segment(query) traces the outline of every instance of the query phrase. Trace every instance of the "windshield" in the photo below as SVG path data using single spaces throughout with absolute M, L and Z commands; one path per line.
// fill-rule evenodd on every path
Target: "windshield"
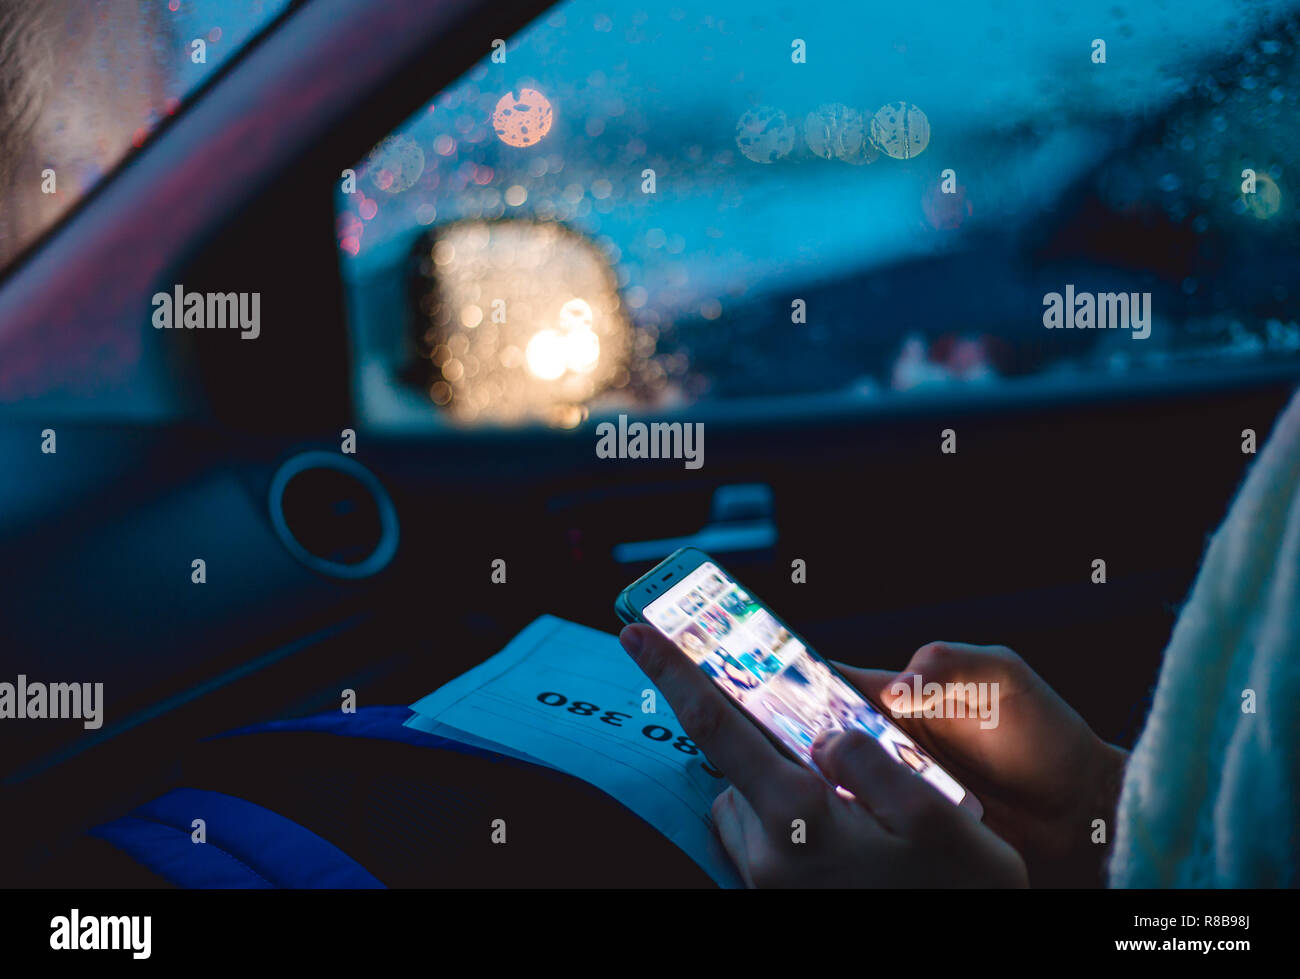
M 0 272 L 49 228 L 183 104 L 185 98 L 291 4 L 291 0 L 168 0 L 104 3 L 93 0 L 0 0 L 0 201 Z

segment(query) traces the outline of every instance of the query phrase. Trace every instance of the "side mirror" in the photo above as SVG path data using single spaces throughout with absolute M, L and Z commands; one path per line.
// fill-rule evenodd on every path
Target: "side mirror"
M 633 329 L 619 296 L 616 277 L 609 259 L 586 237 L 561 225 L 523 220 L 450 222 L 419 237 L 410 257 L 410 298 L 416 363 L 409 375 L 452 420 L 509 423 L 538 420 L 562 427 L 574 427 L 585 419 L 588 402 L 601 394 L 627 385 Z

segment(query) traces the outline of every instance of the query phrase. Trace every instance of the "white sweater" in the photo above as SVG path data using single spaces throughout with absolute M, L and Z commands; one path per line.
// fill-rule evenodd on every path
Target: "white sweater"
M 1294 887 L 1300 884 L 1297 862 L 1300 813 L 1300 397 L 1295 396 L 1256 459 L 1225 520 L 1212 539 L 1189 598 L 1178 619 L 1164 657 L 1152 709 L 1125 772 L 1109 871 L 1111 887 Z

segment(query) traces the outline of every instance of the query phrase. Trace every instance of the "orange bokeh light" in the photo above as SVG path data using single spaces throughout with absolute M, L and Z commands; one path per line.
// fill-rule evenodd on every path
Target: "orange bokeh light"
M 550 102 L 542 93 L 530 88 L 521 88 L 518 93 L 508 92 L 499 99 L 493 112 L 492 123 L 497 136 L 507 145 L 522 148 L 537 144 L 549 133 L 553 120 L 553 110 Z

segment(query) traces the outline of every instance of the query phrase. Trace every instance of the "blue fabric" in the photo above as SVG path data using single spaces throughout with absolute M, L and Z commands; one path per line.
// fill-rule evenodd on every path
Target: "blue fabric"
M 261 806 L 223 793 L 180 787 L 142 806 L 125 817 L 92 829 L 89 833 L 112 844 L 177 886 L 201 888 L 383 888 L 383 884 L 345 853 L 313 832 Z M 192 821 L 198 817 L 206 821 L 206 844 L 192 842 Z
M 92 828 L 90 835 L 103 839 L 168 881 L 180 887 L 221 889 L 242 888 L 272 888 L 272 884 L 236 858 L 214 845 L 201 846 L 192 842 L 190 834 L 177 828 L 134 817 L 129 816 Z
M 213 791 L 182 787 L 144 805 L 122 818 L 93 828 L 89 833 L 112 844 L 173 884 L 191 888 L 376 888 L 384 885 L 333 844 L 281 815 L 240 798 Z M 267 722 L 223 732 L 207 740 L 277 732 L 314 732 L 346 737 L 371 738 L 494 758 L 503 756 L 403 726 L 413 711 L 402 705 L 363 708 L 350 715 L 334 710 L 308 717 Z M 206 820 L 206 845 L 191 842 L 192 822 L 196 817 Z

